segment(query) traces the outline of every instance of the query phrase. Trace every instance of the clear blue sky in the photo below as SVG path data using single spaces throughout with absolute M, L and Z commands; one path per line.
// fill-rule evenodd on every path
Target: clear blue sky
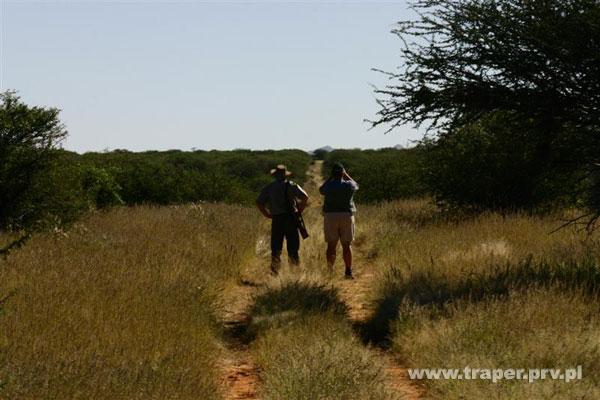
M 373 118 L 377 109 L 370 84 L 384 85 L 387 78 L 369 69 L 375 67 L 393 71 L 400 63 L 400 41 L 389 32 L 394 23 L 410 15 L 405 2 L 330 2 L 308 1 L 301 2 L 101 1 L 1 1 L 2 5 L 2 89 L 16 89 L 27 103 L 60 107 L 69 132 L 64 147 L 78 152 L 122 148 L 133 150 L 168 149 L 300 148 L 310 150 L 321 146 L 375 148 L 403 144 L 420 136 L 412 126 L 406 126 L 384 136 L 383 129 L 368 131 L 364 118 Z

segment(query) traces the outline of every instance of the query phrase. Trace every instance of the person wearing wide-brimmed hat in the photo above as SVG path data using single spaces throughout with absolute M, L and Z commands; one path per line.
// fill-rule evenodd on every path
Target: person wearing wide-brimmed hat
M 290 263 L 294 265 L 298 265 L 300 260 L 299 255 L 300 241 L 298 229 L 292 210 L 290 208 L 290 199 L 295 198 L 298 204 L 298 211 L 302 212 L 306 206 L 308 201 L 308 196 L 304 189 L 297 184 L 288 179 L 293 174 L 287 170 L 285 165 L 279 165 L 270 172 L 274 178 L 273 182 L 263 188 L 260 193 L 256 201 L 257 206 L 261 213 L 267 218 L 272 219 L 271 234 L 271 270 L 275 275 L 278 271 L 281 263 L 281 254 L 285 238 Z
M 326 257 L 329 267 L 332 269 L 336 258 L 336 249 L 338 241 L 341 242 L 343 253 L 343 258 L 345 265 L 345 277 L 349 279 L 353 279 L 352 262 L 352 250 L 351 245 L 354 239 L 355 227 L 354 216 L 356 209 L 353 199 L 354 194 L 358 189 L 358 185 L 349 175 L 342 164 L 336 162 L 333 166 L 330 178 L 320 187 L 319 191 L 324 197 L 323 214 L 324 212 L 324 236 L 327 243 Z

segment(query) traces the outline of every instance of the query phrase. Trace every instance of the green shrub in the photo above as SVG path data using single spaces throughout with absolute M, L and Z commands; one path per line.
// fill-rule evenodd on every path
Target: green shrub
M 29 228 L 45 218 L 48 213 L 44 206 L 36 201 L 39 197 L 37 192 L 43 174 L 49 168 L 55 154 L 54 150 L 58 144 L 67 134 L 58 116 L 60 110 L 53 108 L 31 107 L 22 102 L 15 92 L 8 91 L 0 94 L 0 229 L 13 228 Z M 46 197 L 53 194 L 46 193 Z
M 116 182 L 114 176 L 104 169 L 95 167 L 89 167 L 84 171 L 83 182 L 83 188 L 86 193 L 91 203 L 94 207 L 99 209 L 106 208 L 110 206 L 122 204 L 123 202 L 119 195 L 120 187 Z
M 376 150 L 335 150 L 329 153 L 326 157 L 323 174 L 325 177 L 329 176 L 333 163 L 341 162 L 350 174 L 359 184 L 361 188 L 357 193 L 355 198 L 357 202 L 368 203 L 405 198 L 421 197 L 427 192 L 422 178 L 422 150 L 418 147 L 409 149 L 396 149 L 392 148 Z
M 126 204 L 152 203 L 157 204 L 175 204 L 189 202 L 204 201 L 252 204 L 261 188 L 271 180 L 269 172 L 276 164 L 285 163 L 295 174 L 294 180 L 303 183 L 310 160 L 309 154 L 299 150 L 263 151 L 236 150 L 232 151 L 202 151 L 186 152 L 173 150 L 161 152 L 152 151 L 137 153 L 120 150 L 106 153 L 87 153 L 80 156 L 72 155 L 84 164 L 110 171 L 116 185 L 120 188 L 119 195 Z
M 560 153 L 560 146 L 555 143 L 546 143 L 547 138 L 542 134 L 538 134 L 537 128 L 531 125 L 517 124 L 508 113 L 494 113 L 483 117 L 479 122 L 446 133 L 435 139 L 424 141 L 425 153 L 424 178 L 428 187 L 440 205 L 446 208 L 476 210 L 547 209 L 559 205 L 571 205 L 577 202 L 585 173 L 582 169 L 567 168 L 556 160 L 564 160 Z
M 83 164 L 68 153 L 63 151 L 55 151 L 45 168 L 31 180 L 27 195 L 22 198 L 21 207 L 30 208 L 31 212 L 27 225 L 31 229 L 41 230 L 67 224 L 78 218 L 81 214 L 90 210 L 106 208 L 115 205 L 123 204 L 119 194 L 120 188 L 112 174 L 105 169 Z

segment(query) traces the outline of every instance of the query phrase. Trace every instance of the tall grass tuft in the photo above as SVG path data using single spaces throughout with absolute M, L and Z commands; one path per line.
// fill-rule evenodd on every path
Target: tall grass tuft
M 337 288 L 322 281 L 317 275 L 304 273 L 300 275 L 288 274 L 282 276 L 270 283 L 268 287 L 254 296 L 252 304 L 248 311 L 250 318 L 247 326 L 241 336 L 248 342 L 254 340 L 261 332 L 271 328 L 284 326 L 302 317 L 314 315 L 328 315 L 334 318 L 347 318 L 348 306 L 340 299 Z
M 253 346 L 257 361 L 263 370 L 264 380 L 260 395 L 262 399 L 269 400 L 283 399 L 290 400 L 334 399 L 339 400 L 361 399 L 374 400 L 393 399 L 392 394 L 386 389 L 385 382 L 386 378 L 382 365 L 372 352 L 363 347 L 346 321 L 325 314 L 299 317 L 285 325 L 271 328 L 264 332 Z
M 252 318 L 247 332 L 253 341 L 251 349 L 260 368 L 263 381 L 259 398 L 266 399 L 312 400 L 317 399 L 370 399 L 374 400 L 393 399 L 392 395 L 385 387 L 386 376 L 381 363 L 370 349 L 365 348 L 355 334 L 347 318 L 348 308 L 340 299 L 337 289 L 318 275 L 284 275 L 273 282 L 261 293 L 256 296 L 249 312 Z

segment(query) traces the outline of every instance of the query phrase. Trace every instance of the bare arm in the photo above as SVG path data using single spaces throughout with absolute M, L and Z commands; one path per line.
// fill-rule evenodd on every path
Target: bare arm
M 345 181 L 346 180 L 353 182 L 356 186 L 357 189 L 358 187 L 358 183 L 348 174 L 346 170 L 344 170 L 342 177 Z
M 342 174 L 343 179 L 348 180 L 355 182 L 353 178 L 348 174 L 346 170 L 344 170 L 343 175 Z
M 270 219 L 273 217 L 267 209 L 264 203 L 256 202 L 257 207 L 259 210 L 266 218 Z

